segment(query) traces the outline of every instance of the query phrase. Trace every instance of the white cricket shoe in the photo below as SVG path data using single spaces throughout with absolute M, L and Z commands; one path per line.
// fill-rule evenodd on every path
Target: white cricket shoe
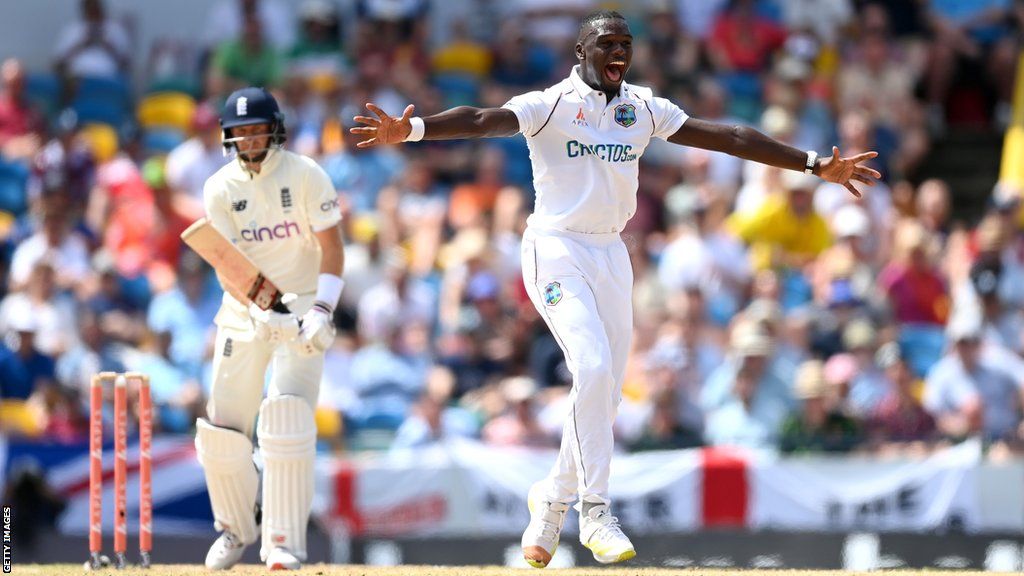
M 584 504 L 583 508 L 586 512 L 581 514 L 580 525 L 580 541 L 587 548 L 591 550 L 595 559 L 602 564 L 607 564 L 621 562 L 636 557 L 636 550 L 629 539 L 622 531 L 617 518 L 611 515 L 607 504 Z
M 551 560 L 558 546 L 560 535 L 569 506 L 565 503 L 546 501 L 542 491 L 543 487 L 541 483 L 536 483 L 531 488 L 528 494 L 528 505 L 531 516 L 530 522 L 523 534 L 521 543 L 524 557 L 528 564 L 536 568 L 545 568 Z
M 211 570 L 228 570 L 238 563 L 241 559 L 247 545 L 230 531 L 223 531 L 220 536 L 213 544 L 209 550 L 205 562 L 205 566 Z
M 266 565 L 269 570 L 297 570 L 301 569 L 301 562 L 289 551 L 285 548 L 281 547 L 275 547 L 269 553 L 266 560 Z

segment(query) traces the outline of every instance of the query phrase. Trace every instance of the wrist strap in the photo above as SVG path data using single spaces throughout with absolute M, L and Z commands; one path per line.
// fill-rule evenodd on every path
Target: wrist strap
M 420 117 L 413 117 L 409 119 L 412 128 L 410 133 L 405 140 L 407 142 L 416 142 L 422 140 L 425 134 L 425 125 L 423 119 Z
M 331 312 L 337 305 L 345 282 L 337 275 L 327 273 L 323 273 L 318 276 L 317 288 L 315 300 L 323 303 L 330 307 Z
M 813 172 L 818 155 L 816 151 L 810 150 L 812 151 L 807 151 L 807 156 L 804 173 L 806 174 L 813 175 Z

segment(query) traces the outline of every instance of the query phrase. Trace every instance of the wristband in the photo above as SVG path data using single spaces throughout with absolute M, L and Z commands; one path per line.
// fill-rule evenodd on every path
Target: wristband
M 337 275 L 325 273 L 321 273 L 318 277 L 318 285 L 315 300 L 321 302 L 328 304 L 332 309 L 337 306 L 345 282 Z
M 406 142 L 416 142 L 422 140 L 425 134 L 425 125 L 423 119 L 420 117 L 410 117 L 411 130 L 410 134 L 405 139 Z
M 817 151 L 810 150 L 812 151 L 807 151 L 807 157 L 804 172 L 806 174 L 813 175 L 813 171 L 818 155 Z

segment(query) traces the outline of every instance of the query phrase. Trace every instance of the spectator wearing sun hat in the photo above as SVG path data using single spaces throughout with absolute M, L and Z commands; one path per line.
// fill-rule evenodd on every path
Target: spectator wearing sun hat
M 825 378 L 825 366 L 820 360 L 808 360 L 798 367 L 795 382 L 795 395 L 801 403 L 800 411 L 790 415 L 782 426 L 780 444 L 782 452 L 845 452 L 850 450 L 861 441 L 861 432 L 857 422 L 838 409 L 835 403 L 834 392 L 830 390 Z

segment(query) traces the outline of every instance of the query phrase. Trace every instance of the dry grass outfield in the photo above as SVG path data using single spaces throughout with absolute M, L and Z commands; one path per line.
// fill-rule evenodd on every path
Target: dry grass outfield
M 382 567 L 362 566 L 343 566 L 315 564 L 293 574 L 304 576 L 522 576 L 526 575 L 593 576 L 730 576 L 738 574 L 742 576 L 851 576 L 852 572 L 821 570 L 753 570 L 731 569 L 726 570 L 697 568 L 672 570 L 668 569 L 619 567 L 559 569 L 548 570 L 512 569 L 500 567 L 443 567 L 421 566 Z M 122 571 L 106 569 L 94 573 L 113 576 L 197 576 L 214 574 L 201 566 L 193 565 L 158 565 L 148 570 L 134 568 Z M 20 575 L 59 576 L 80 576 L 88 574 L 81 565 L 57 564 L 51 565 L 15 565 L 13 573 Z M 992 576 L 997 573 L 989 572 L 904 570 L 871 572 L 871 576 L 890 575 L 907 576 L 924 572 L 944 576 Z M 244 565 L 222 573 L 228 576 L 251 576 L 267 574 L 266 569 L 258 565 Z

